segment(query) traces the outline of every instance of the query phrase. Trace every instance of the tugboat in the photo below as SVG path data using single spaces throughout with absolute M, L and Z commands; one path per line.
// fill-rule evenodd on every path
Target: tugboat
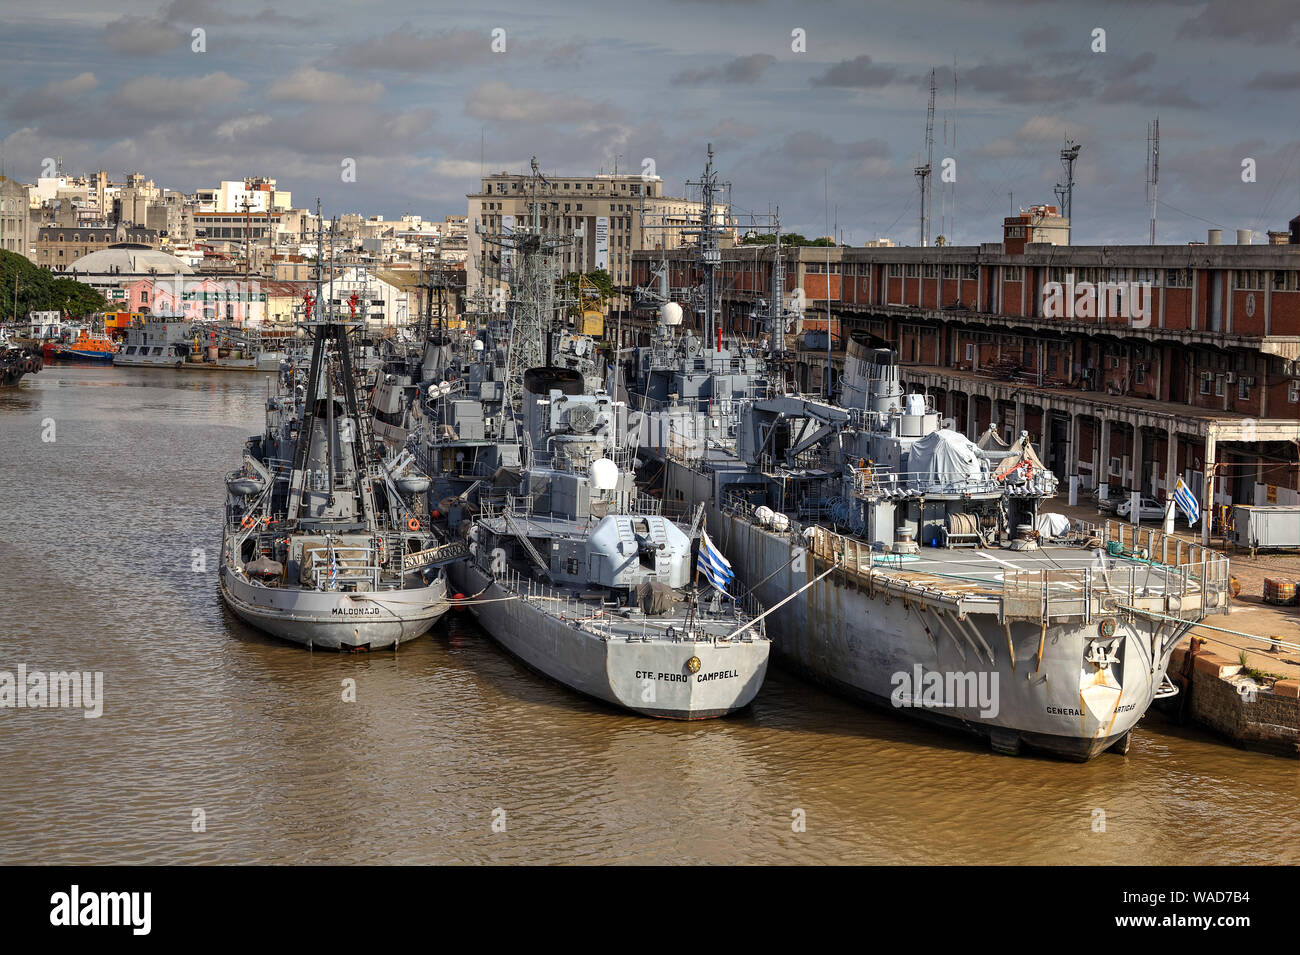
M 357 650 L 389 648 L 426 633 L 448 608 L 445 564 L 468 555 L 463 544 L 440 545 L 421 504 L 431 482 L 414 470 L 412 455 L 404 452 L 385 459 L 358 405 L 352 338 L 364 323 L 357 319 L 355 294 L 346 315 L 325 309 L 313 319 L 312 308 L 321 296 L 319 275 L 316 298 L 304 297 L 304 322 L 313 350 L 305 376 L 286 374 L 290 389 L 267 400 L 267 429 L 245 442 L 242 466 L 228 477 L 226 513 L 219 574 L 221 595 L 237 616 L 268 633 L 305 646 Z
M 758 692 L 766 673 L 769 645 L 757 603 L 744 594 L 725 560 L 703 532 L 694 581 L 691 566 L 698 519 L 685 528 L 661 513 L 657 500 L 637 498 L 632 463 L 635 449 L 627 441 L 627 407 L 603 392 L 584 394 L 584 376 L 573 368 L 541 367 L 524 372 L 521 431 L 526 463 L 517 491 L 502 498 L 483 497 L 479 520 L 462 524 L 472 558 L 451 568 L 452 578 L 491 637 L 531 667 L 574 690 L 643 715 L 684 720 L 718 717 L 746 706 Z M 709 585 L 702 591 L 695 585 L 702 574 Z
M 43 366 L 43 359 L 38 349 L 11 345 L 4 341 L 0 341 L 0 387 L 16 387 L 26 374 L 34 374 L 40 371 Z

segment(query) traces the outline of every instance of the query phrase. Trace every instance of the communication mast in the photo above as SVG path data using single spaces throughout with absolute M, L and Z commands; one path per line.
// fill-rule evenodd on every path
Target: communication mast
M 1069 223 L 1069 234 L 1072 236 L 1074 222 L 1072 212 L 1072 196 L 1074 185 L 1074 166 L 1082 146 L 1067 138 L 1059 156 L 1066 173 L 1066 180 L 1064 184 L 1058 183 L 1055 188 L 1062 215 Z
M 930 181 L 932 169 L 934 120 L 936 93 L 936 71 L 931 69 L 926 130 L 926 164 L 914 168 L 914 174 L 918 181 L 920 192 L 920 246 L 929 246 L 929 223 L 931 188 Z
M 1158 175 L 1159 153 L 1159 123 L 1158 117 L 1148 125 L 1147 182 L 1147 198 L 1150 205 L 1150 230 L 1149 243 L 1154 246 L 1156 239 Z
M 557 250 L 571 242 L 571 237 L 544 233 L 541 223 L 542 200 L 538 197 L 539 187 L 549 183 L 540 173 L 536 156 L 531 159 L 530 216 L 499 233 L 485 233 L 480 236 L 485 244 L 495 246 L 499 251 L 490 256 L 500 269 L 496 277 L 505 279 L 510 285 L 509 299 L 505 303 L 509 332 L 505 381 L 505 396 L 508 407 L 522 400 L 524 371 L 549 364 L 553 332 L 557 325 L 557 302 L 555 283 L 559 276 Z
M 702 179 L 695 181 L 687 181 L 687 187 L 698 186 L 701 190 L 702 216 L 698 237 L 699 263 L 703 276 L 703 290 L 705 318 L 704 327 L 706 340 L 713 341 L 716 319 L 716 271 L 720 264 L 720 253 L 718 241 L 719 230 L 715 218 L 715 196 L 721 189 L 716 172 L 713 168 L 713 146 L 708 143 L 706 164 Z M 731 208 L 729 200 L 726 207 Z M 683 234 L 690 234 L 684 230 Z
M 720 324 L 717 317 L 718 301 L 716 274 L 721 258 L 719 239 L 731 220 L 731 183 L 720 181 L 713 165 L 713 148 L 711 142 L 707 147 L 706 165 L 701 179 L 686 181 L 685 185 L 692 195 L 695 187 L 700 189 L 700 212 L 697 221 L 666 212 L 651 217 L 642 212 L 640 230 L 659 234 L 663 261 L 651 271 L 658 284 L 655 288 L 637 288 L 634 294 L 639 302 L 663 304 L 677 297 L 687 301 L 693 311 L 701 314 L 703 331 L 707 341 L 712 341 Z M 673 241 L 695 239 L 696 260 L 702 279 L 699 287 L 673 289 L 667 251 Z

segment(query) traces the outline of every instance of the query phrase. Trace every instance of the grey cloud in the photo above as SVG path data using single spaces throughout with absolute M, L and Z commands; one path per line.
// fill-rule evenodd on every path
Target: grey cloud
M 354 67 L 414 73 L 450 70 L 477 62 L 486 65 L 489 57 L 510 55 L 491 53 L 489 31 L 454 30 L 431 34 L 420 33 L 404 27 L 382 36 L 359 41 L 341 49 L 339 59 L 343 64 Z
M 1098 96 L 1098 103 L 1111 104 L 1137 103 L 1141 105 L 1174 108 L 1200 108 L 1202 104 L 1193 99 L 1183 86 L 1173 85 L 1155 85 L 1144 83 L 1132 78 L 1121 78 L 1108 83 Z
M 78 98 L 96 88 L 99 84 L 93 73 L 85 72 L 67 79 L 51 81 L 35 90 L 24 91 L 16 95 L 5 112 L 9 118 L 18 121 L 38 119 L 48 114 L 65 109 Z
M 556 93 L 540 90 L 512 87 L 505 83 L 493 81 L 482 84 L 468 94 L 465 107 L 466 114 L 477 119 L 535 124 L 554 123 L 585 123 L 609 121 L 614 118 L 615 112 L 609 104 L 600 103 L 564 92 Z
M 226 104 L 236 99 L 249 85 L 245 81 L 218 71 L 204 76 L 185 77 L 161 76 L 139 77 L 126 81 L 110 97 L 111 105 L 126 111 L 136 111 L 144 115 L 187 115 L 196 109 L 215 104 Z
M 1093 94 L 1094 84 L 1075 70 L 1060 73 L 1036 72 L 1029 66 L 1020 62 L 1012 64 L 987 63 L 959 70 L 960 81 L 964 89 L 969 86 L 979 92 L 988 93 L 1010 103 L 1068 103 Z
M 435 33 L 417 32 L 408 24 L 388 34 L 359 41 L 339 48 L 339 61 L 344 65 L 358 68 L 410 73 L 444 72 L 474 65 L 487 68 L 521 59 L 538 60 L 550 66 L 568 66 L 581 57 L 584 46 L 580 40 L 554 42 L 534 37 L 516 37 L 507 27 L 505 52 L 493 52 L 491 29 L 485 26 L 482 30 L 451 30 Z
M 825 161 L 889 158 L 891 153 L 888 143 L 880 139 L 871 139 L 854 142 L 837 142 L 821 131 L 809 131 L 790 133 L 776 150 L 782 158 L 797 162 L 814 160 Z
M 359 105 L 341 107 L 331 104 L 284 117 L 277 117 L 263 124 L 250 125 L 246 130 L 234 130 L 232 138 L 256 147 L 279 146 L 307 154 L 324 153 L 337 165 L 338 157 L 372 156 L 379 157 L 426 149 L 437 141 L 435 133 L 436 110 L 420 107 L 407 110 L 381 110 Z
M 376 82 L 367 82 L 343 74 L 321 70 L 309 65 L 305 65 L 271 85 L 266 94 L 269 100 L 308 103 L 368 103 L 379 99 L 385 92 L 383 85 Z
M 1059 27 L 1049 24 L 1040 26 L 1023 31 L 1020 35 L 1021 43 L 1027 48 L 1060 45 L 1064 40 L 1064 33 Z
M 1242 38 L 1264 43 L 1287 42 L 1296 30 L 1295 0 L 1210 0 L 1201 11 L 1183 23 L 1178 32 L 1178 37 L 1203 38 Z
M 769 54 L 754 54 L 736 58 L 721 66 L 693 70 L 689 69 L 678 73 L 672 79 L 673 85 L 702 85 L 715 82 L 732 83 L 752 83 L 758 80 L 766 69 L 775 61 L 775 57 Z
M 1247 85 L 1247 89 L 1255 89 L 1277 91 L 1285 91 L 1300 90 L 1300 71 L 1270 71 L 1266 70 L 1256 75 Z
M 810 81 L 813 86 L 860 88 L 874 88 L 886 85 L 894 80 L 898 72 L 895 67 L 876 64 L 869 55 L 864 54 L 857 57 L 842 61 L 830 67 L 820 77 L 815 77 Z
M 281 13 L 269 6 L 256 13 L 248 14 L 233 13 L 229 3 L 220 3 L 209 0 L 172 0 L 152 16 L 123 16 L 105 26 L 104 41 L 115 52 L 134 56 L 155 55 L 190 44 L 194 27 L 206 28 L 220 24 L 278 25 L 305 26 L 309 20 Z
M 178 47 L 190 40 L 189 30 L 155 19 L 126 16 L 109 24 L 105 29 L 105 41 L 109 48 L 118 53 L 135 56 L 159 54 Z

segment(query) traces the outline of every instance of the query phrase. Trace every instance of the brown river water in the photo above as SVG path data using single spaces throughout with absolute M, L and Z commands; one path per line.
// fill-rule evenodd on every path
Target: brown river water
M 752 708 L 731 718 L 684 725 L 625 715 L 554 685 L 510 658 L 464 613 L 451 613 L 431 634 L 392 652 L 356 656 L 307 651 L 260 636 L 224 611 L 214 586 L 225 476 L 237 463 L 242 439 L 260 430 L 268 376 L 54 365 L 0 395 L 0 671 L 102 671 L 102 717 L 86 720 L 82 710 L 0 708 L 0 863 L 873 863 L 1220 864 L 1300 862 L 1300 768 L 1293 760 L 1241 751 L 1152 713 L 1139 725 L 1128 757 L 1104 754 L 1085 765 L 993 755 L 984 744 L 845 702 L 774 668 Z M 343 702 L 343 680 L 356 680 L 356 702 Z

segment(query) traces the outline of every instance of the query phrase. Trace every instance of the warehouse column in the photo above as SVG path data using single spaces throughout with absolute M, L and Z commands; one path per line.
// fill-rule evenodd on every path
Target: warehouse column
M 1139 423 L 1135 420 L 1133 426 L 1131 462 L 1130 497 L 1131 504 L 1130 521 L 1135 525 L 1139 523 L 1141 518 L 1140 507 L 1143 473 L 1143 442 L 1142 429 Z
M 1079 482 L 1079 457 L 1080 427 L 1078 414 L 1072 411 L 1069 414 L 1069 419 L 1066 460 L 1066 468 L 1068 476 L 1069 505 L 1077 506 L 1078 502 Z
M 1098 458 L 1098 466 L 1096 472 L 1096 479 L 1099 492 L 1099 500 L 1104 501 L 1108 500 L 1109 488 L 1111 437 L 1111 420 L 1107 417 L 1099 417 L 1100 431 Z
M 1214 473 L 1216 450 L 1216 429 L 1214 424 L 1210 423 L 1207 427 L 1205 442 L 1205 471 L 1203 485 L 1203 498 L 1200 518 L 1202 523 L 1202 544 L 1208 548 L 1214 503 Z
M 1165 501 L 1166 506 L 1163 529 L 1165 534 L 1172 534 L 1174 528 L 1175 508 L 1173 497 L 1177 482 L 1177 449 L 1178 439 L 1172 419 L 1167 430 L 1167 455 L 1165 485 L 1166 496 Z

